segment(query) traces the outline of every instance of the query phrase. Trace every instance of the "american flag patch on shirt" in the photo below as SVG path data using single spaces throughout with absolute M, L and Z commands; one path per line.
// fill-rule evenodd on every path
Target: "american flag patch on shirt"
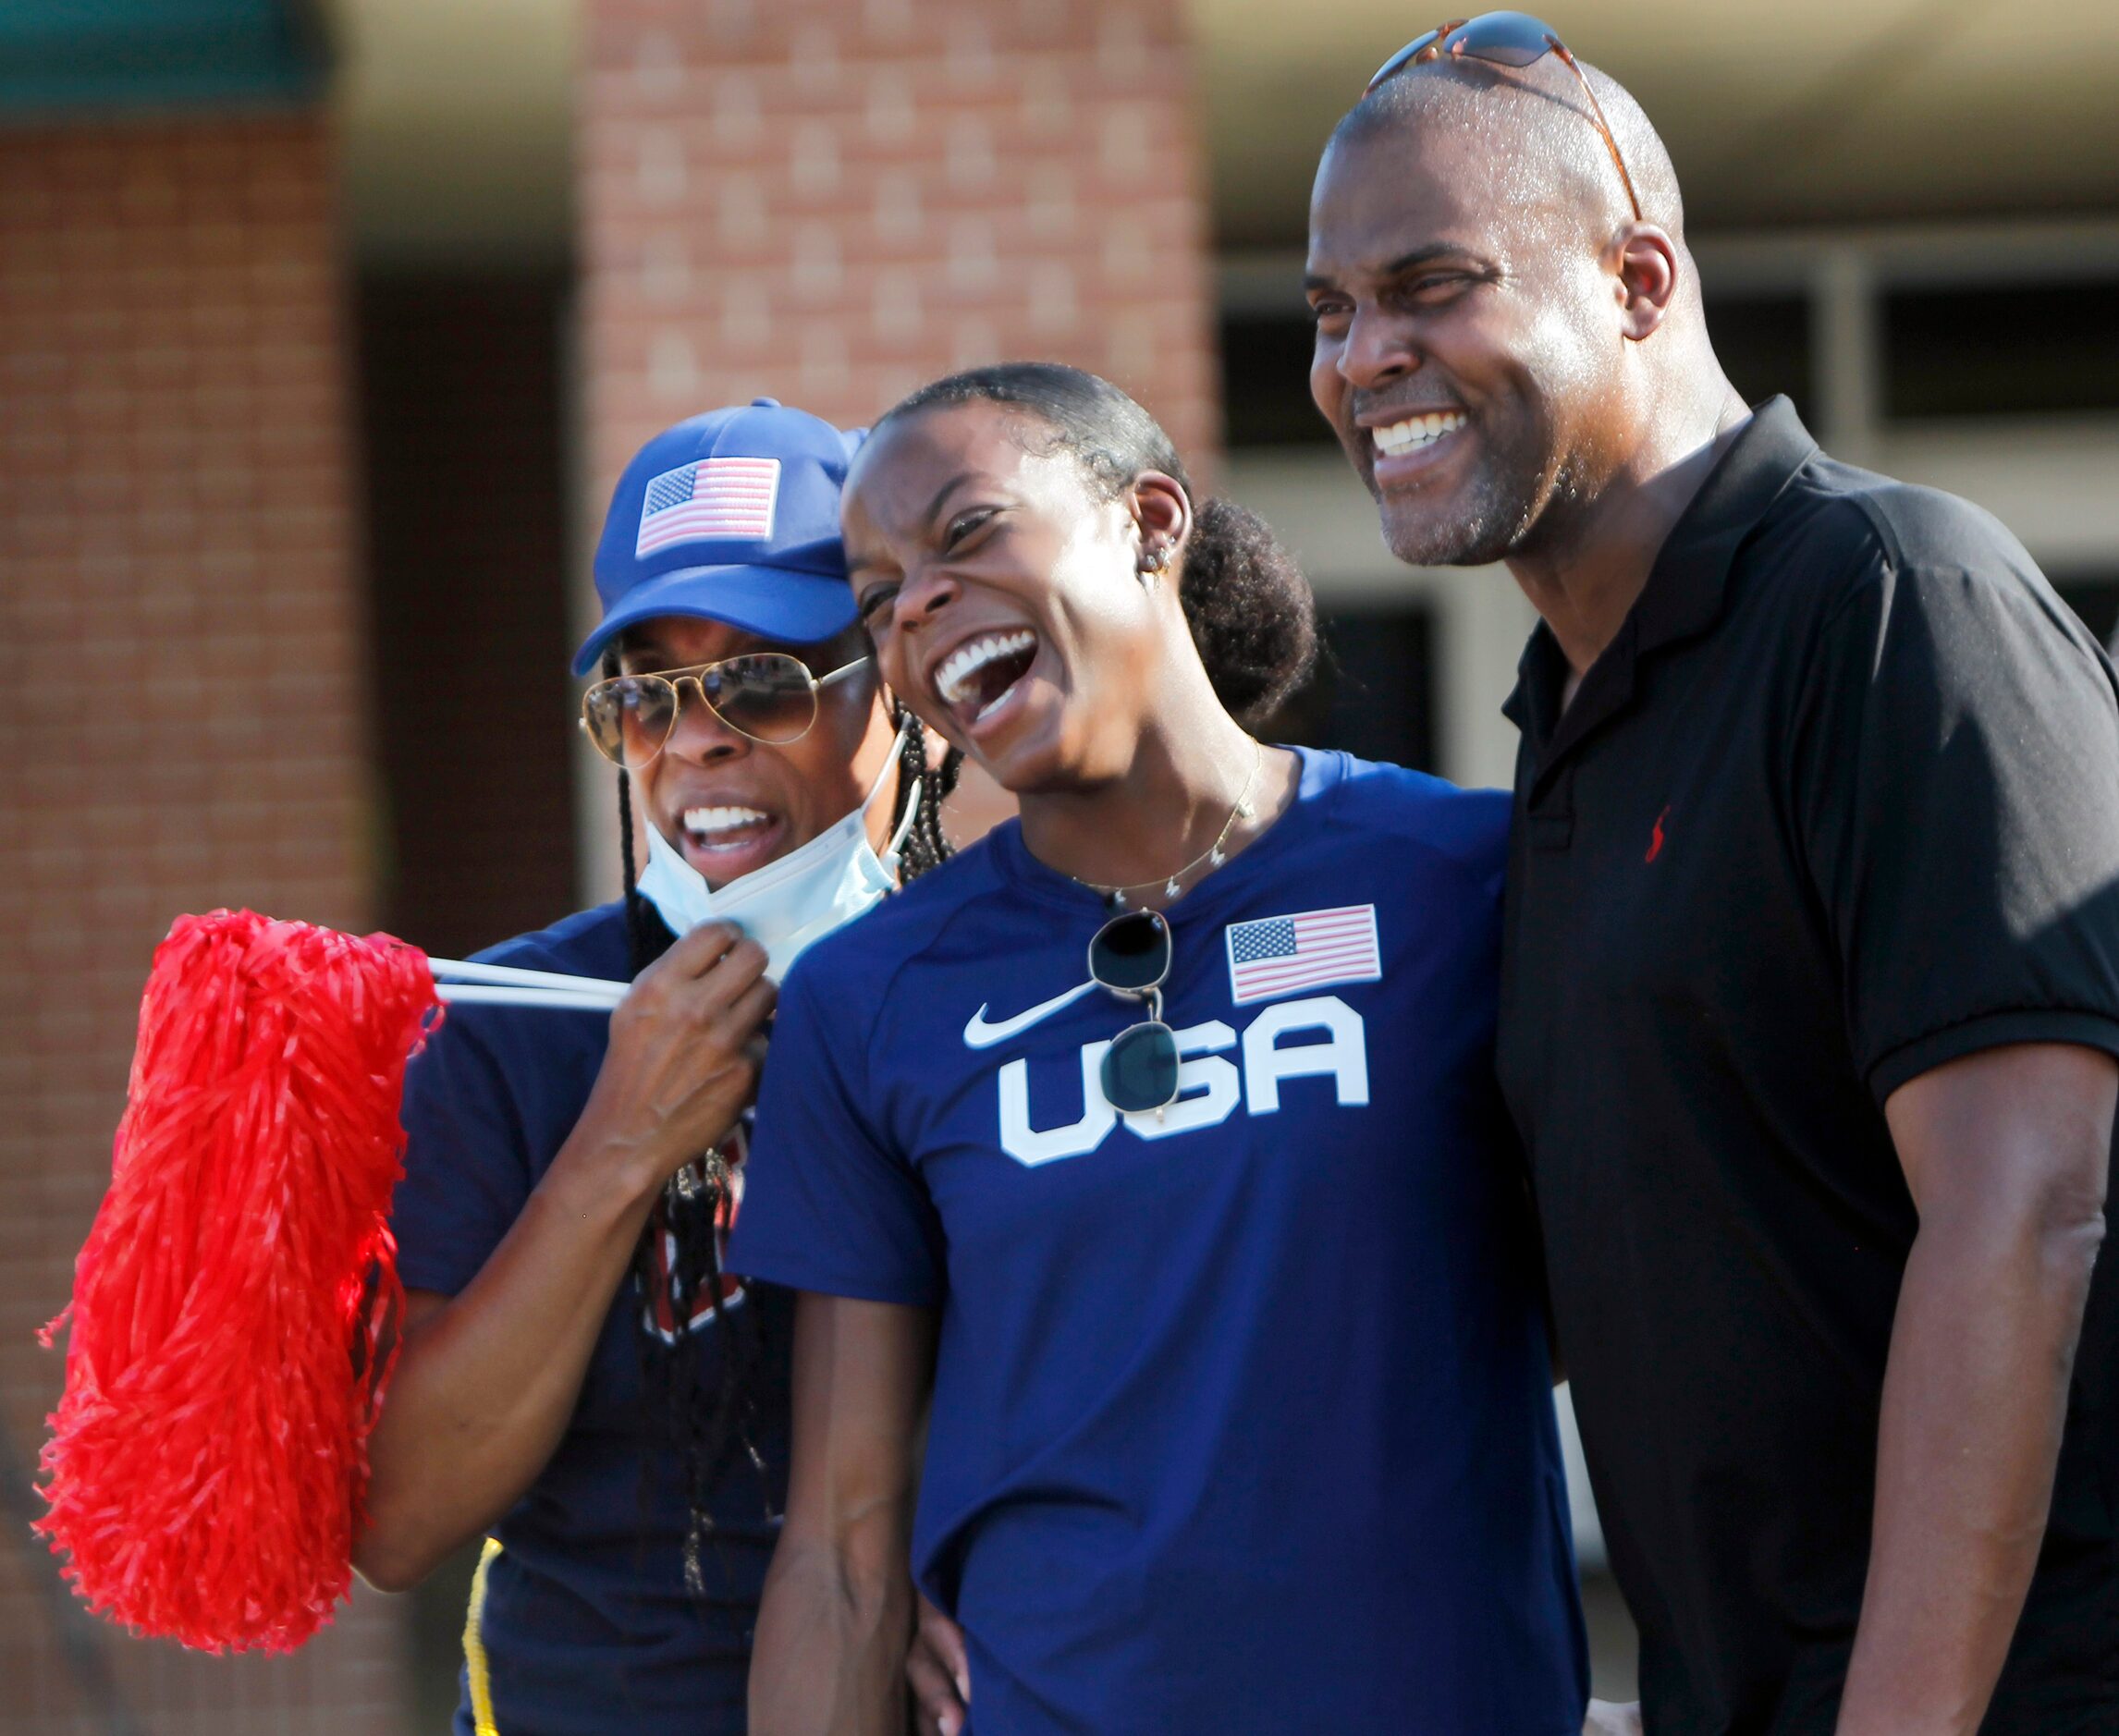
M 778 458 L 712 457 L 653 477 L 646 487 L 635 556 L 643 556 L 676 543 L 714 538 L 766 539 L 771 536 L 780 467 Z
M 1226 932 L 1232 1000 L 1240 1005 L 1327 984 L 1379 980 L 1381 972 L 1374 905 L 1323 910 L 1230 924 Z

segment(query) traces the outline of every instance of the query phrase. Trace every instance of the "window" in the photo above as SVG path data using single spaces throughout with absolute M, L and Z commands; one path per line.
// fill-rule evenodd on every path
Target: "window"
M 1259 727 L 1263 739 L 1344 750 L 1365 759 L 1396 763 L 1428 771 L 1436 770 L 1432 666 L 1432 621 L 1428 611 L 1420 605 L 1337 609 L 1320 618 L 1321 651 L 1316 678 L 1284 709 Z
M 1884 410 L 1890 419 L 1941 418 L 2119 410 L 2119 281 L 2099 281 L 1899 290 L 1885 295 L 1882 311 Z
M 2119 633 L 2119 574 L 2076 577 L 2055 581 L 2055 589 L 2101 644 L 2111 648 Z
M 1810 420 L 1811 342 L 1808 303 L 1801 296 L 1709 295 L 1705 299 L 1708 323 L 1716 353 L 1731 382 L 1748 404 L 1755 405 L 1780 393 L 1789 396 L 1807 422 Z
M 1309 397 L 1308 377 L 1315 336 L 1310 320 L 1299 314 L 1244 312 L 1223 313 L 1220 335 L 1227 445 L 1232 448 L 1334 443 L 1334 435 Z

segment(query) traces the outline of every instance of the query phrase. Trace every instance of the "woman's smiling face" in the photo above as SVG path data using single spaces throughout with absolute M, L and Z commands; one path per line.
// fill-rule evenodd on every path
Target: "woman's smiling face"
M 777 745 L 755 740 L 726 724 L 686 688 L 674 729 L 661 753 L 631 774 L 649 821 L 716 889 L 799 849 L 860 804 L 888 761 L 894 730 L 871 675 L 864 671 L 818 693 L 815 721 L 800 740 Z M 778 652 L 795 656 L 821 676 L 862 655 L 856 634 L 819 645 L 778 644 L 717 621 L 662 616 L 629 628 L 620 644 L 620 666 L 628 675 L 678 669 L 758 652 Z
M 1117 777 L 1130 764 L 1172 624 L 1184 632 L 1172 585 L 1145 586 L 1139 576 L 1140 526 L 1129 499 L 1101 499 L 1077 460 L 1064 450 L 1038 452 L 1045 429 L 1032 412 L 984 402 L 925 409 L 887 423 L 861 449 L 847 482 L 842 510 L 850 580 L 887 683 L 923 720 L 1017 793 Z

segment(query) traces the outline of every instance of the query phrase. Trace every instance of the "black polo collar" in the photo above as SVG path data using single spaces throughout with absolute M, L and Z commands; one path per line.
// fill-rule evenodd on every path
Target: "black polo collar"
M 1517 685 L 1501 708 L 1533 743 L 1545 743 L 1537 772 L 1540 780 L 1577 741 L 1625 705 L 1634 691 L 1635 663 L 1650 652 L 1703 632 L 1720 615 L 1735 554 L 1787 484 L 1819 448 L 1786 397 L 1777 397 L 1758 407 L 1712 470 L 1664 542 L 1641 594 L 1618 634 L 1588 671 L 1574 703 L 1562 715 L 1559 702 L 1569 669 L 1550 629 L 1541 620 L 1523 653 Z

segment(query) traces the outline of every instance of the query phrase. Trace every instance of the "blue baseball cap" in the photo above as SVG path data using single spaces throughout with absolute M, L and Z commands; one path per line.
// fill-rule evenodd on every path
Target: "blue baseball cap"
M 643 619 L 674 615 L 719 621 L 765 637 L 802 645 L 830 639 L 855 622 L 839 531 L 839 496 L 851 457 L 863 437 L 766 397 L 688 419 L 650 440 L 628 465 L 617 486 L 594 556 L 594 570 L 604 617 L 574 658 L 573 673 L 586 675 L 623 629 Z

